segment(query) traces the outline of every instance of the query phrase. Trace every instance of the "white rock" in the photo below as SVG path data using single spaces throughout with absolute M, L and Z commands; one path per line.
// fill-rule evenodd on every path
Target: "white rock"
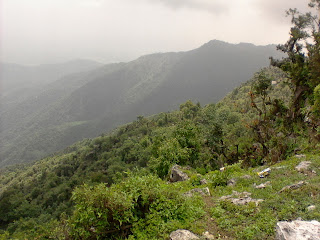
M 210 196 L 210 191 L 208 187 L 204 187 L 206 188 L 196 188 L 189 191 L 183 194 L 186 196 L 190 197 L 194 195 L 196 193 L 198 193 L 203 196 Z
M 175 231 L 170 234 L 170 240 L 192 240 L 201 239 L 198 236 L 191 232 L 187 230 L 180 229 Z
M 203 236 L 206 240 L 210 240 L 215 239 L 215 237 L 207 231 L 202 234 Z
M 228 186 L 235 186 L 236 184 L 236 179 L 232 178 L 233 179 L 228 180 L 227 185 Z
M 265 188 L 269 185 L 270 185 L 271 182 L 269 181 L 266 182 L 261 184 L 257 186 L 255 186 L 256 189 L 260 189 Z
M 240 193 L 236 191 L 233 191 L 233 193 L 231 195 L 223 196 L 219 199 L 222 200 L 227 200 L 232 202 L 233 204 L 238 205 L 245 205 L 251 202 L 254 202 L 258 207 L 259 203 L 265 201 L 262 199 L 253 199 L 249 196 L 251 196 L 251 193 L 247 192 L 244 192 Z
M 303 221 L 297 220 L 292 222 L 281 221 L 283 222 L 278 222 L 276 228 L 276 240 L 320 240 L 320 223 L 317 221 Z
M 208 182 L 206 179 L 201 179 L 200 182 L 201 185 L 205 185 L 209 183 Z
M 296 166 L 295 169 L 300 172 L 304 170 L 307 170 L 309 167 L 311 163 L 310 161 L 303 161 L 299 163 L 300 164 Z
M 241 178 L 246 179 L 250 179 L 252 177 L 249 175 L 244 175 L 242 176 L 241 177 Z
M 316 207 L 315 205 L 310 205 L 312 206 L 308 206 L 307 209 L 309 211 L 313 211 L 317 208 Z
M 287 190 L 292 190 L 297 189 L 301 187 L 307 183 L 303 181 L 301 181 L 295 184 L 289 185 L 282 188 L 279 192 L 280 193 Z
M 180 170 L 182 168 L 178 165 L 174 165 L 171 170 L 170 179 L 171 182 L 185 181 L 189 179 L 188 175 Z

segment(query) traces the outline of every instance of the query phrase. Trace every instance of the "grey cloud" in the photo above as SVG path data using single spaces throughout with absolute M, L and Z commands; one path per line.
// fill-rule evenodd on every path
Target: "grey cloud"
M 215 14 L 220 14 L 226 12 L 228 9 L 226 2 L 227 1 L 215 0 L 149 0 L 148 3 L 152 2 L 156 3 L 160 3 L 164 5 L 173 9 L 189 8 L 198 10 L 205 11 Z
M 270 20 L 276 22 L 285 22 L 290 23 L 290 19 L 285 19 L 286 11 L 287 10 L 291 8 L 297 8 L 300 12 L 304 12 L 309 11 L 308 4 L 309 0 L 280 0 L 282 1 L 276 0 L 258 0 L 254 3 L 256 8 L 268 21 Z

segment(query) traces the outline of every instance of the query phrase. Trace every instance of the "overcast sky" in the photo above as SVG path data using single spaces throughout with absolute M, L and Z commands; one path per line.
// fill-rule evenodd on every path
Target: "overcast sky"
M 296 7 L 301 10 L 306 10 L 308 0 L 169 0 L 0 0 L 0 60 L 10 62 L 25 64 L 55 63 L 79 58 L 84 59 L 92 59 L 106 63 L 132 60 L 142 55 L 156 52 L 183 51 L 194 49 L 211 40 L 216 39 L 232 43 L 247 42 L 262 45 L 283 43 L 287 40 L 291 20 L 285 17 L 285 9 Z

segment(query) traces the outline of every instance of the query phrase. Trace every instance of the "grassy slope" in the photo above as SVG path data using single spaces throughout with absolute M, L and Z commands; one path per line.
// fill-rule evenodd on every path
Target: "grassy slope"
M 207 202 L 208 206 L 207 210 L 212 219 L 207 221 L 209 228 L 200 230 L 213 230 L 211 221 L 216 223 L 212 225 L 221 229 L 215 234 L 218 238 L 220 231 L 222 235 L 226 232 L 230 239 L 274 239 L 275 233 L 275 226 L 278 221 L 291 221 L 301 217 L 304 220 L 316 220 L 320 221 L 320 187 L 319 183 L 320 179 L 320 174 L 319 170 L 320 164 L 320 155 L 309 153 L 306 158 L 297 158 L 294 156 L 286 161 L 271 166 L 271 173 L 267 178 L 261 179 L 257 176 L 256 172 L 260 171 L 267 166 L 242 170 L 239 169 L 231 173 L 230 177 L 236 179 L 237 182 L 235 186 L 220 186 L 211 190 L 212 196 Z M 232 191 L 245 192 L 243 191 L 251 192 L 254 199 L 262 199 L 265 200 L 256 207 L 254 203 L 243 206 L 237 206 L 227 201 L 220 201 L 219 197 L 232 194 Z M 294 167 L 303 160 L 312 161 L 310 170 L 300 173 Z M 297 183 L 304 180 L 307 184 L 300 188 L 293 190 L 289 190 L 279 193 L 282 188 L 288 185 Z M 256 189 L 254 184 L 258 185 L 269 181 L 272 183 L 264 189 Z M 315 205 L 317 210 L 311 211 L 306 210 L 309 205 Z M 251 175 L 250 179 L 242 178 L 245 175 Z M 236 167 L 230 166 L 231 169 Z

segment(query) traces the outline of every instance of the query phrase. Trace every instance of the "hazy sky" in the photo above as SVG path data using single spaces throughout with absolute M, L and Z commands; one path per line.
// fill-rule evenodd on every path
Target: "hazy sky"
M 216 39 L 233 43 L 248 42 L 260 45 L 283 43 L 287 40 L 291 20 L 285 17 L 285 9 L 292 8 L 305 9 L 309 0 L 166 0 L 0 0 L 0 60 L 10 62 L 26 64 L 53 63 L 65 61 L 78 58 L 91 59 L 107 63 L 132 60 L 142 55 L 157 52 L 184 51 L 196 48 L 211 40 Z

